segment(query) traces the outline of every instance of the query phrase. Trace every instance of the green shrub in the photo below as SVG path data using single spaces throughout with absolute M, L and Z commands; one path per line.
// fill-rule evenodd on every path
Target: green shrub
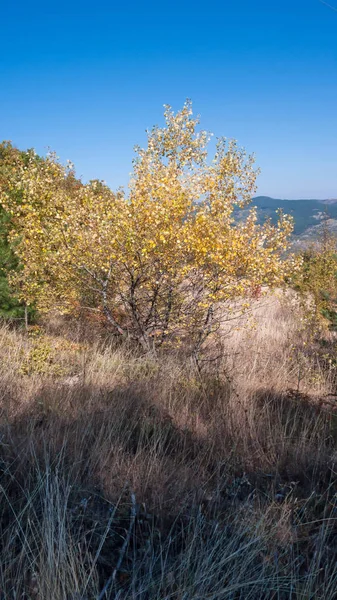
M 1 201 L 1 197 L 4 192 L 8 192 L 8 187 L 9 175 L 13 174 L 20 164 L 25 163 L 31 154 L 29 151 L 22 152 L 13 147 L 10 142 L 2 142 L 0 145 L 0 318 L 11 320 L 24 320 L 26 315 L 30 321 L 35 316 L 35 311 L 33 307 L 27 307 L 17 297 L 14 290 L 11 289 L 8 280 L 9 273 L 20 269 L 20 265 L 17 257 L 14 253 L 8 238 L 8 234 L 10 225 L 10 218 L 2 206 Z M 12 195 L 16 197 L 18 203 L 20 200 L 20 193 L 16 190 L 12 190 Z
M 326 223 L 320 241 L 303 252 L 302 257 L 302 266 L 295 279 L 297 292 L 298 290 L 304 299 L 304 305 L 308 311 L 316 320 L 326 324 L 331 329 L 337 329 L 337 249 L 336 238 L 329 230 Z

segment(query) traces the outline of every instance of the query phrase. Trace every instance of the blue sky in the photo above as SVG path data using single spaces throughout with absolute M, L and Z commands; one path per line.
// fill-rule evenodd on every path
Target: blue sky
M 201 115 L 201 126 L 219 136 L 235 137 L 250 152 L 255 152 L 261 172 L 258 193 L 285 198 L 318 198 L 337 197 L 337 14 L 318 0 L 227 0 L 197 3 L 189 1 L 155 2 L 65 2 L 61 0 L 54 5 L 43 2 L 2 1 L 1 10 L 0 97 L 0 139 L 10 139 L 20 148 L 33 147 L 42 154 L 50 146 L 64 161 L 71 158 L 83 179 L 102 178 L 114 188 L 127 184 L 135 144 L 145 145 L 145 129 L 162 122 L 163 104 L 168 103 L 179 109 L 187 97 L 192 99 L 195 112 Z

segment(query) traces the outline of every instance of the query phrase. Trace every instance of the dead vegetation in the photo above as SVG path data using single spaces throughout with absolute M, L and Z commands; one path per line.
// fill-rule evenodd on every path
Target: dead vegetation
M 335 384 L 334 339 L 314 341 L 300 320 L 299 310 L 292 298 L 263 298 L 254 307 L 254 320 L 248 328 L 239 323 L 227 334 L 221 359 L 200 371 L 180 354 L 156 358 L 136 354 L 129 348 L 94 343 L 83 332 L 49 324 L 49 331 L 33 327 L 27 335 L 4 327 L 1 331 L 0 389 L 1 399 L 0 455 L 0 599 L 100 600 L 109 598 L 151 600 L 318 599 L 333 600 L 337 582 L 337 415 L 334 402 Z

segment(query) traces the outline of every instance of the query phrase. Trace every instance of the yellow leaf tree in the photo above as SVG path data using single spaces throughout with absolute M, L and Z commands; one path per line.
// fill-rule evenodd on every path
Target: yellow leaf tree
M 183 341 L 194 352 L 199 352 L 206 340 L 221 328 L 221 322 L 227 315 L 225 307 L 238 298 L 248 299 L 259 286 L 279 285 L 283 281 L 285 266 L 282 257 L 292 226 L 291 218 L 280 215 L 278 224 L 258 224 L 255 208 L 250 209 L 244 218 L 238 219 L 236 213 L 247 206 L 255 190 L 256 174 L 253 157 L 248 156 L 234 141 L 218 140 L 214 157 L 208 154 L 209 135 L 198 130 L 199 120 L 193 116 L 190 102 L 186 102 L 182 109 L 175 114 L 168 105 L 165 110 L 165 126 L 149 130 L 146 149 L 136 148 L 136 157 L 128 193 L 111 191 L 103 182 L 95 181 L 84 184 L 76 179 L 71 165 L 63 167 L 53 154 L 38 163 L 33 160 L 14 177 L 10 185 L 20 190 L 20 202 L 12 202 L 14 196 L 3 191 L 0 200 L 12 218 L 12 241 L 23 267 L 16 280 L 26 301 L 34 301 L 40 310 L 56 309 L 70 312 L 80 308 L 95 308 L 101 311 L 108 325 L 116 335 L 133 339 L 148 351 L 166 344 L 180 345 Z

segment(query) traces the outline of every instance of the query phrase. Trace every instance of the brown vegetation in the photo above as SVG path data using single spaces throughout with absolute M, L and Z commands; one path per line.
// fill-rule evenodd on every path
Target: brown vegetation
M 235 320 L 225 338 L 222 356 L 200 371 L 179 353 L 156 358 L 137 354 L 126 346 L 111 348 L 107 343 L 93 343 L 86 328 L 49 323 L 47 329 L 34 328 L 22 335 L 6 327 L 1 330 L 0 383 L 1 402 L 0 557 L 0 599 L 89 600 L 108 598 L 161 600 L 284 599 L 334 599 L 337 580 L 337 486 L 337 417 L 334 404 L 335 374 L 329 339 L 313 342 L 301 323 L 295 296 L 262 298 L 256 302 L 250 328 Z

